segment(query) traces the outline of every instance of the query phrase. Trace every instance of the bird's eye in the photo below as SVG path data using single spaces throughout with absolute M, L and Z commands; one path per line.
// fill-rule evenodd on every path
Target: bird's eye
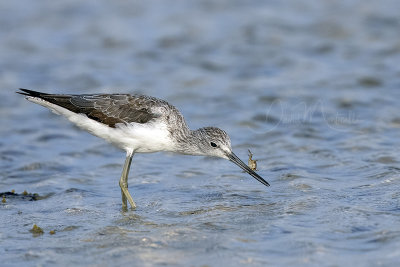
M 218 147 L 216 146 L 218 145 L 213 142 L 212 142 L 209 144 L 213 147 Z

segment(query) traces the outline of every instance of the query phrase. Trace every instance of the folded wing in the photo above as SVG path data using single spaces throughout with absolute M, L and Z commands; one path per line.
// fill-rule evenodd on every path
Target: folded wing
M 117 123 L 123 123 L 127 124 L 132 122 L 139 123 L 145 123 L 160 116 L 158 113 L 153 112 L 151 108 L 155 101 L 155 100 L 150 97 L 138 95 L 120 94 L 91 94 L 77 95 L 49 94 L 43 93 L 21 88 L 19 93 L 27 96 L 36 97 L 67 109 L 73 112 L 86 115 L 90 118 L 114 128 L 115 128 Z

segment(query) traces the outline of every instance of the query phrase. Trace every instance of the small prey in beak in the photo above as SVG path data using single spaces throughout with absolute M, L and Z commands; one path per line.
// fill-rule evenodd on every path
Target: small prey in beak
M 259 175 L 248 166 L 241 160 L 232 152 L 228 154 L 227 155 L 227 156 L 229 160 L 237 165 L 257 180 L 266 186 L 270 186 L 270 184 L 266 181 Z

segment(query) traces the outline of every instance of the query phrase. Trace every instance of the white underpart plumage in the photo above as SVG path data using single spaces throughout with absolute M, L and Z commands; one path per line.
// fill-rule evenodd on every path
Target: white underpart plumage
M 27 96 L 26 99 L 50 109 L 55 114 L 63 116 L 80 128 L 98 137 L 102 138 L 129 153 L 147 153 L 163 151 L 174 151 L 174 143 L 170 137 L 169 132 L 165 123 L 159 120 L 152 121 L 144 124 L 139 123 L 121 124 L 123 123 L 117 124 L 115 128 L 113 128 L 89 118 L 83 114 L 78 114 L 39 98 Z

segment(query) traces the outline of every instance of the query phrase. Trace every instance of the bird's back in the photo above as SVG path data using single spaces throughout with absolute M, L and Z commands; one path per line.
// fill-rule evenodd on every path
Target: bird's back
M 83 94 L 79 95 L 69 94 L 50 94 L 38 92 L 26 89 L 20 89 L 23 91 L 18 93 L 31 97 L 38 98 L 78 114 L 84 114 L 89 118 L 102 123 L 110 127 L 115 128 L 118 123 L 128 124 L 131 123 L 139 123 L 144 124 L 156 119 L 165 121 L 171 123 L 182 123 L 186 125 L 182 115 L 174 106 L 163 100 L 150 96 L 134 94 Z

